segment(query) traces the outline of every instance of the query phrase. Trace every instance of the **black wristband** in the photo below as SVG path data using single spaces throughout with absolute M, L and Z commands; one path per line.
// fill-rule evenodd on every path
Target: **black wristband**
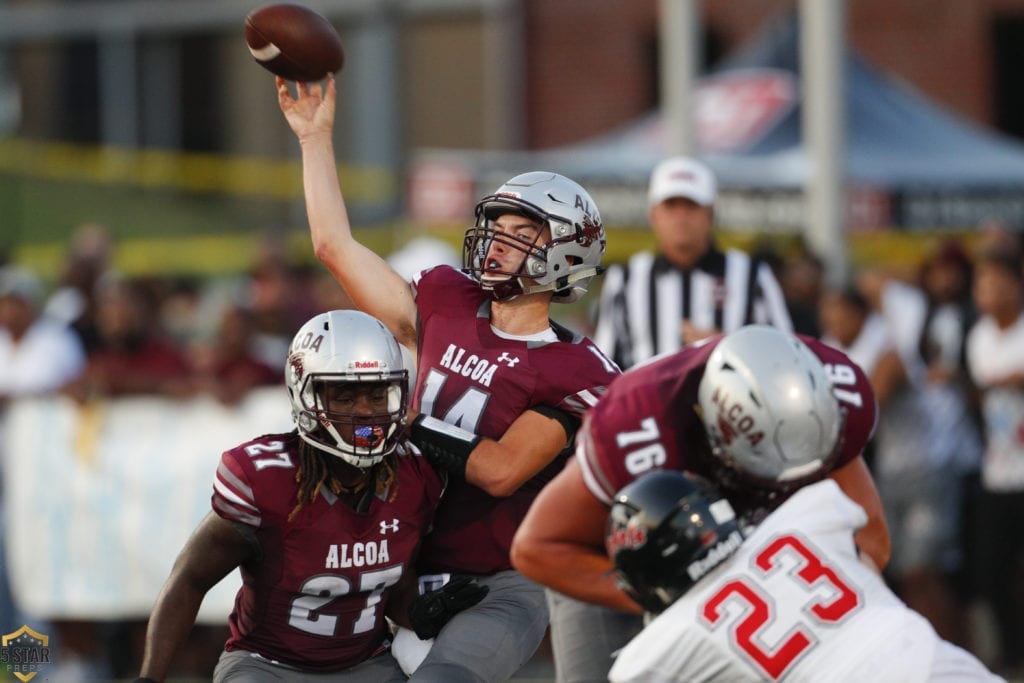
M 579 417 L 564 410 L 545 405 L 536 405 L 529 409 L 559 422 L 565 431 L 568 443 L 571 445 L 577 431 L 581 422 Z
M 466 465 L 470 454 L 483 438 L 473 433 L 429 416 L 421 414 L 414 419 L 411 429 L 411 440 L 432 464 L 465 480 Z
M 146 677 L 138 677 L 131 682 L 134 683 L 160 683 L 154 679 Z

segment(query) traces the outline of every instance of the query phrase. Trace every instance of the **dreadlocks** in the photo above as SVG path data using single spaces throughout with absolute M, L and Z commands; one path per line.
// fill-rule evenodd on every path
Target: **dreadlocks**
M 392 489 L 397 468 L 394 454 L 389 454 L 367 471 L 367 476 L 362 477 L 355 485 L 348 487 L 342 484 L 332 472 L 327 459 L 332 457 L 300 439 L 299 448 L 299 465 L 294 478 L 299 487 L 296 496 L 296 504 L 286 520 L 290 523 L 305 505 L 314 502 L 322 486 L 326 485 L 332 493 L 338 496 L 357 494 L 363 491 L 371 481 L 375 483 L 375 494 L 380 495 L 390 490 L 389 500 L 393 500 L 395 493 Z

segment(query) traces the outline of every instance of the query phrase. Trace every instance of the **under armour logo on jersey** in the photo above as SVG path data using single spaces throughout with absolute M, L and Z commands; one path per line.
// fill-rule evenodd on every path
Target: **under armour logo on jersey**
M 399 526 L 399 521 L 397 518 L 393 518 L 392 523 L 388 524 L 387 522 L 382 520 L 379 522 L 380 526 L 380 534 L 383 535 L 389 530 L 393 532 L 397 533 Z
M 517 357 L 510 357 L 508 352 L 503 352 L 496 362 L 502 362 L 506 363 L 509 367 L 513 367 L 521 360 Z

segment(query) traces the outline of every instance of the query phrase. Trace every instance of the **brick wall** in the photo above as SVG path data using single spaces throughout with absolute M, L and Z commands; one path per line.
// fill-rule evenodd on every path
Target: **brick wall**
M 527 145 L 538 148 L 571 143 L 608 131 L 657 105 L 657 0 L 524 0 L 526 9 L 527 117 Z M 874 65 L 910 83 L 932 99 L 981 124 L 992 125 L 996 118 L 994 109 L 993 22 L 1001 15 L 1024 15 L 1024 0 L 858 0 L 847 3 L 847 23 L 850 45 Z M 754 37 L 764 25 L 798 5 L 795 0 L 702 0 L 701 11 L 705 27 L 727 51 Z

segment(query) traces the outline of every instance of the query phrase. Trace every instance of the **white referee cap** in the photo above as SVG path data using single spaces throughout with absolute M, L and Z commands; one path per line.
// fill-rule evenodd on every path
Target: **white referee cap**
M 715 203 L 717 192 L 716 178 L 708 167 L 695 159 L 683 157 L 674 157 L 665 160 L 657 165 L 651 175 L 648 196 L 649 205 L 653 206 L 671 198 L 682 197 L 693 201 L 703 206 L 709 206 Z

